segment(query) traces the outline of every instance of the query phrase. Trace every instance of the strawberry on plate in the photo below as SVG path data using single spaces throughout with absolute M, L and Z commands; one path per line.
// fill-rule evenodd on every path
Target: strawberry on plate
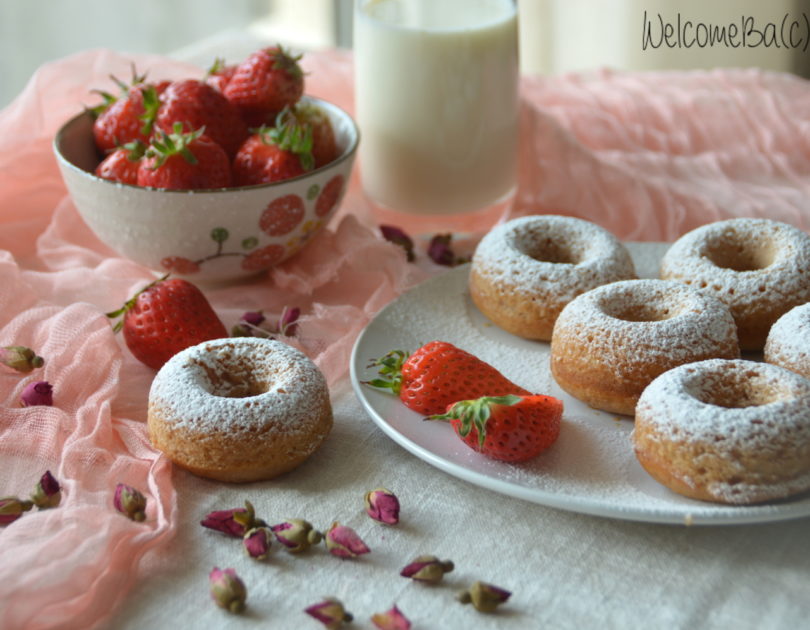
M 367 382 L 370 386 L 393 390 L 407 407 L 423 415 L 433 415 L 445 412 L 449 404 L 483 396 L 528 395 L 528 391 L 510 381 L 492 366 L 471 354 L 447 342 L 433 341 L 423 346 L 409 356 L 401 350 L 394 350 L 371 364 L 380 367 L 380 377 Z
M 172 133 L 158 132 L 147 150 L 138 170 L 137 185 L 166 189 L 211 189 L 228 187 L 231 182 L 230 162 L 223 148 L 204 134 L 204 128 L 188 133 L 182 133 L 182 123 L 177 122 Z
M 263 124 L 270 124 L 285 107 L 294 105 L 301 97 L 304 91 L 304 74 L 298 62 L 302 56 L 292 56 L 279 45 L 254 52 L 238 65 L 224 90 L 224 94 L 239 110 L 250 127 L 257 127 Z
M 175 354 L 191 346 L 210 340 L 227 336 L 227 331 L 202 292 L 194 285 L 186 280 L 164 277 L 148 285 L 127 302 L 121 309 L 107 314 L 111 318 L 124 317 L 114 326 L 116 331 L 122 329 L 126 344 L 134 357 L 149 367 L 157 370 Z
M 96 91 L 105 100 L 102 104 L 90 110 L 95 117 L 93 128 L 94 139 L 97 147 L 102 152 L 113 151 L 119 146 L 137 140 L 148 143 L 159 104 L 159 90 L 166 86 L 162 84 L 156 85 L 145 83 L 145 77 L 133 74 L 132 85 L 128 85 L 113 77 L 123 93 L 119 98 L 105 91 Z
M 146 149 L 145 144 L 138 139 L 117 148 L 106 156 L 96 168 L 95 173 L 99 177 L 113 181 L 137 186 L 137 178 L 141 160 Z
M 553 397 L 543 395 L 509 396 L 487 396 L 472 400 L 465 400 L 448 405 L 446 413 L 432 416 L 426 419 L 449 421 L 460 438 L 472 449 L 494 459 L 509 462 L 522 462 L 537 456 L 555 442 L 559 436 L 563 405 L 562 401 Z
M 294 119 L 288 118 L 275 127 L 270 128 L 263 126 L 255 134 L 251 135 L 239 149 L 233 161 L 232 169 L 235 185 L 250 185 L 280 181 L 301 175 L 313 168 L 314 164 L 312 153 L 312 133 L 310 128 L 298 125 Z

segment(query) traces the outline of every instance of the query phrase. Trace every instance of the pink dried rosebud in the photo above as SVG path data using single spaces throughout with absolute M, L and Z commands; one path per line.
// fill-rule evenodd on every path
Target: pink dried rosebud
M 34 491 L 31 497 L 34 504 L 41 509 L 52 508 L 58 506 L 61 500 L 61 488 L 59 483 L 52 475 L 50 471 L 46 471 L 41 478 Z
M 335 521 L 326 533 L 325 538 L 327 548 L 332 555 L 344 558 L 352 558 L 370 552 L 370 550 L 353 529 L 347 526 L 343 526 Z
M 27 501 L 14 497 L 5 497 L 0 499 L 0 525 L 6 525 L 18 519 L 23 513 L 32 509 L 33 505 L 32 501 Z
M 492 612 L 501 604 L 507 601 L 511 595 L 511 592 L 496 586 L 484 582 L 476 581 L 469 589 L 460 593 L 458 597 L 459 601 L 465 604 L 470 602 L 479 612 Z
M 301 519 L 290 519 L 279 524 L 270 527 L 279 542 L 289 553 L 298 553 L 307 550 L 313 545 L 320 543 L 323 538 L 323 534 L 315 529 L 308 521 Z
M 395 226 L 385 225 L 381 225 L 380 230 L 383 237 L 386 240 L 400 246 L 405 250 L 408 262 L 413 262 L 415 259 L 414 248 L 414 244 L 411 238 L 401 229 Z
M 44 359 L 36 354 L 32 349 L 24 346 L 6 346 L 0 348 L 0 364 L 4 365 L 20 373 L 29 373 L 34 369 L 44 366 Z
M 328 598 L 321 602 L 310 606 L 305 609 L 306 613 L 320 622 L 330 630 L 335 630 L 345 623 L 350 623 L 353 619 L 352 615 L 346 611 L 341 601 L 334 598 Z
M 256 527 L 247 531 L 243 537 L 243 546 L 247 554 L 252 558 L 259 560 L 263 560 L 267 558 L 270 549 L 272 532 L 266 527 Z
M 231 332 L 231 336 L 239 337 L 250 336 L 265 338 L 270 338 L 270 332 L 260 326 L 266 319 L 262 311 L 250 311 L 244 313 L 237 324 L 232 327 Z
M 469 258 L 457 257 L 451 248 L 452 234 L 438 234 L 431 238 L 428 248 L 428 255 L 434 263 L 445 266 L 455 266 L 469 261 Z
M 114 498 L 114 506 L 116 510 L 133 520 L 139 522 L 145 520 L 145 513 L 147 501 L 144 495 L 134 488 L 120 482 L 116 487 Z
M 365 494 L 365 504 L 368 515 L 373 519 L 386 524 L 393 525 L 399 523 L 399 517 L 400 505 L 397 497 L 390 491 L 384 488 L 378 488 Z
M 248 311 L 241 316 L 240 320 L 245 322 L 253 326 L 258 326 L 266 320 L 262 311 Z
M 52 406 L 53 402 L 53 387 L 46 381 L 36 381 L 28 384 L 23 390 L 21 397 L 21 405 L 24 407 L 41 405 L 48 406 Z
M 249 501 L 245 501 L 245 508 L 240 508 L 215 511 L 208 514 L 200 523 L 204 527 L 218 531 L 230 536 L 238 538 L 242 538 L 248 530 L 267 525 L 264 521 L 255 518 L 255 512 L 253 506 Z
M 428 583 L 437 583 L 442 580 L 444 574 L 453 571 L 454 567 L 453 562 L 448 560 L 442 561 L 435 556 L 429 555 L 424 555 L 418 557 L 401 570 L 400 575 L 418 581 Z
M 296 307 L 292 307 L 290 308 L 285 306 L 279 319 L 277 330 L 281 335 L 288 336 L 295 336 L 297 329 L 297 322 L 300 316 L 300 308 Z
M 409 630 L 411 627 L 411 623 L 401 612 L 395 604 L 388 612 L 374 614 L 371 618 L 373 625 L 380 630 Z
M 224 570 L 214 567 L 209 576 L 209 585 L 211 596 L 217 605 L 233 613 L 238 613 L 244 611 L 247 595 L 247 591 L 244 583 L 238 576 L 233 568 L 229 568 Z

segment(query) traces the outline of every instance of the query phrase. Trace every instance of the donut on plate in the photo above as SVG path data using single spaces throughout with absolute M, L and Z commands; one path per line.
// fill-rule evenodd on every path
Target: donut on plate
M 797 228 L 784 223 L 766 219 L 737 218 L 716 222 L 698 228 L 684 235 L 673 244 L 662 259 L 660 275 L 664 279 L 676 280 L 710 293 L 728 305 L 737 324 L 740 345 L 743 350 L 762 350 L 770 328 L 779 317 L 795 306 L 810 301 L 810 236 Z
M 733 504 L 748 504 L 779 499 L 810 490 L 810 381 L 783 368 L 769 364 L 742 360 L 708 360 L 678 367 L 658 377 L 643 393 L 637 406 L 632 440 L 636 457 L 644 469 L 655 479 L 677 493 L 700 500 Z
M 177 464 L 200 476 L 231 482 L 243 482 L 269 479 L 294 468 L 307 459 L 320 445 L 332 427 L 332 412 L 326 381 L 314 363 L 301 352 L 279 341 L 252 337 L 238 337 L 207 341 L 175 354 L 157 373 L 149 391 L 148 428 L 152 444 Z
M 577 296 L 592 288 L 615 281 L 636 278 L 632 260 L 627 250 L 611 233 L 592 223 L 576 218 L 552 215 L 520 217 L 494 228 L 480 242 L 473 257 L 469 280 L 469 289 L 473 301 L 482 313 L 498 326 L 511 333 L 528 339 L 549 340 L 557 317 L 564 306 Z
M 770 330 L 764 348 L 764 357 L 765 361 L 791 370 L 805 377 L 810 378 L 810 303 L 795 307 L 779 318 Z
M 619 414 L 633 415 L 638 397 L 650 382 L 662 373 L 679 365 L 710 358 L 738 358 L 739 352 L 734 321 L 727 307 L 719 300 L 680 283 L 654 279 L 619 281 L 599 287 L 577 297 L 564 308 L 554 327 L 551 343 L 551 372 L 557 383 L 568 393 L 595 408 Z

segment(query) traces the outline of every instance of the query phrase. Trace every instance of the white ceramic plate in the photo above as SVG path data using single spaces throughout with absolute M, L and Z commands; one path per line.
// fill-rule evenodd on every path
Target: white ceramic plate
M 767 522 L 810 516 L 810 495 L 795 500 L 755 506 L 727 506 L 694 501 L 673 493 L 650 478 L 637 462 L 630 446 L 631 419 L 594 410 L 562 391 L 552 379 L 548 366 L 549 344 L 520 339 L 492 325 L 473 305 L 466 288 L 469 265 L 461 266 L 423 283 L 388 305 L 371 321 L 356 341 L 351 360 L 351 378 L 356 394 L 374 422 L 395 441 L 421 459 L 461 479 L 501 493 L 549 506 L 582 513 L 639 521 L 680 524 L 715 525 Z M 562 398 L 565 408 L 560 438 L 549 450 L 529 462 L 517 465 L 493 461 L 475 452 L 462 443 L 446 423 L 423 422 L 420 415 L 406 408 L 394 395 L 360 384 L 377 374 L 368 362 L 395 348 L 411 351 L 432 340 L 444 340 L 463 348 L 498 368 L 505 376 L 528 389 Z M 667 245 L 654 243 L 629 243 L 639 277 L 656 277 L 658 262 Z

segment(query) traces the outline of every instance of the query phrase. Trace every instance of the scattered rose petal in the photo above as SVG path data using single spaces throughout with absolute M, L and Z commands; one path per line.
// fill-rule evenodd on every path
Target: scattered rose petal
M 402 613 L 395 604 L 388 612 L 374 614 L 371 618 L 373 625 L 380 630 L 409 630 L 411 627 L 411 623 Z
M 272 533 L 267 527 L 258 527 L 250 529 L 246 532 L 243 538 L 243 546 L 246 552 L 250 557 L 258 560 L 262 560 L 266 559 L 269 553 Z
M 42 405 L 47 406 L 52 406 L 53 402 L 53 387 L 46 381 L 36 381 L 28 384 L 23 390 L 21 397 L 21 403 L 23 407 Z
M 279 542 L 289 553 L 298 553 L 307 550 L 313 545 L 317 544 L 324 538 L 320 531 L 315 530 L 309 522 L 302 519 L 289 519 L 286 521 L 270 527 Z
M 378 488 L 365 494 L 365 504 L 368 515 L 373 519 L 386 524 L 393 525 L 399 523 L 399 516 L 400 506 L 398 498 L 390 491 L 384 488 Z
M 32 349 L 24 346 L 6 346 L 0 348 L 0 364 L 4 365 L 20 373 L 28 373 L 35 369 L 44 366 L 44 359 L 36 354 Z
M 200 523 L 204 527 L 215 530 L 232 537 L 242 538 L 249 529 L 266 525 L 261 519 L 256 519 L 254 509 L 252 505 L 249 501 L 245 501 L 245 508 L 240 508 L 215 511 L 208 514 Z
M 344 558 L 352 558 L 370 552 L 370 550 L 353 529 L 347 526 L 343 526 L 335 521 L 327 532 L 325 538 L 327 548 L 331 554 Z
M 46 471 L 41 478 L 34 491 L 31 497 L 33 503 L 40 509 L 52 508 L 58 506 L 61 500 L 61 488 L 59 483 L 53 476 L 50 471 Z
M 114 498 L 114 505 L 116 510 L 133 520 L 139 522 L 145 520 L 145 513 L 147 501 L 144 495 L 134 488 L 120 482 L 116 487 Z
M 209 576 L 209 587 L 212 598 L 217 605 L 233 613 L 238 613 L 244 611 L 247 595 L 247 591 L 244 583 L 238 576 L 233 568 L 229 568 L 224 570 L 214 567 Z
M 501 604 L 507 601 L 511 595 L 509 591 L 488 583 L 475 581 L 468 590 L 459 594 L 458 599 L 463 603 L 472 603 L 476 610 L 483 612 L 492 612 Z
M 323 601 L 305 608 L 306 613 L 323 624 L 328 630 L 336 630 L 345 623 L 349 623 L 353 620 L 353 616 L 346 611 L 341 601 L 334 598 L 328 598 Z
M 417 581 L 429 583 L 438 583 L 443 577 L 445 573 L 451 572 L 454 568 L 454 564 L 450 561 L 441 561 L 438 557 L 430 555 L 424 555 L 416 558 L 402 569 L 400 575 Z
M 387 225 L 380 225 L 380 230 L 383 237 L 386 240 L 400 246 L 405 250 L 408 262 L 413 262 L 415 259 L 414 248 L 414 244 L 411 238 L 401 229 L 395 226 Z
M 16 520 L 25 512 L 31 510 L 33 506 L 33 502 L 24 500 L 14 497 L 5 497 L 0 499 L 0 525 L 6 525 Z

